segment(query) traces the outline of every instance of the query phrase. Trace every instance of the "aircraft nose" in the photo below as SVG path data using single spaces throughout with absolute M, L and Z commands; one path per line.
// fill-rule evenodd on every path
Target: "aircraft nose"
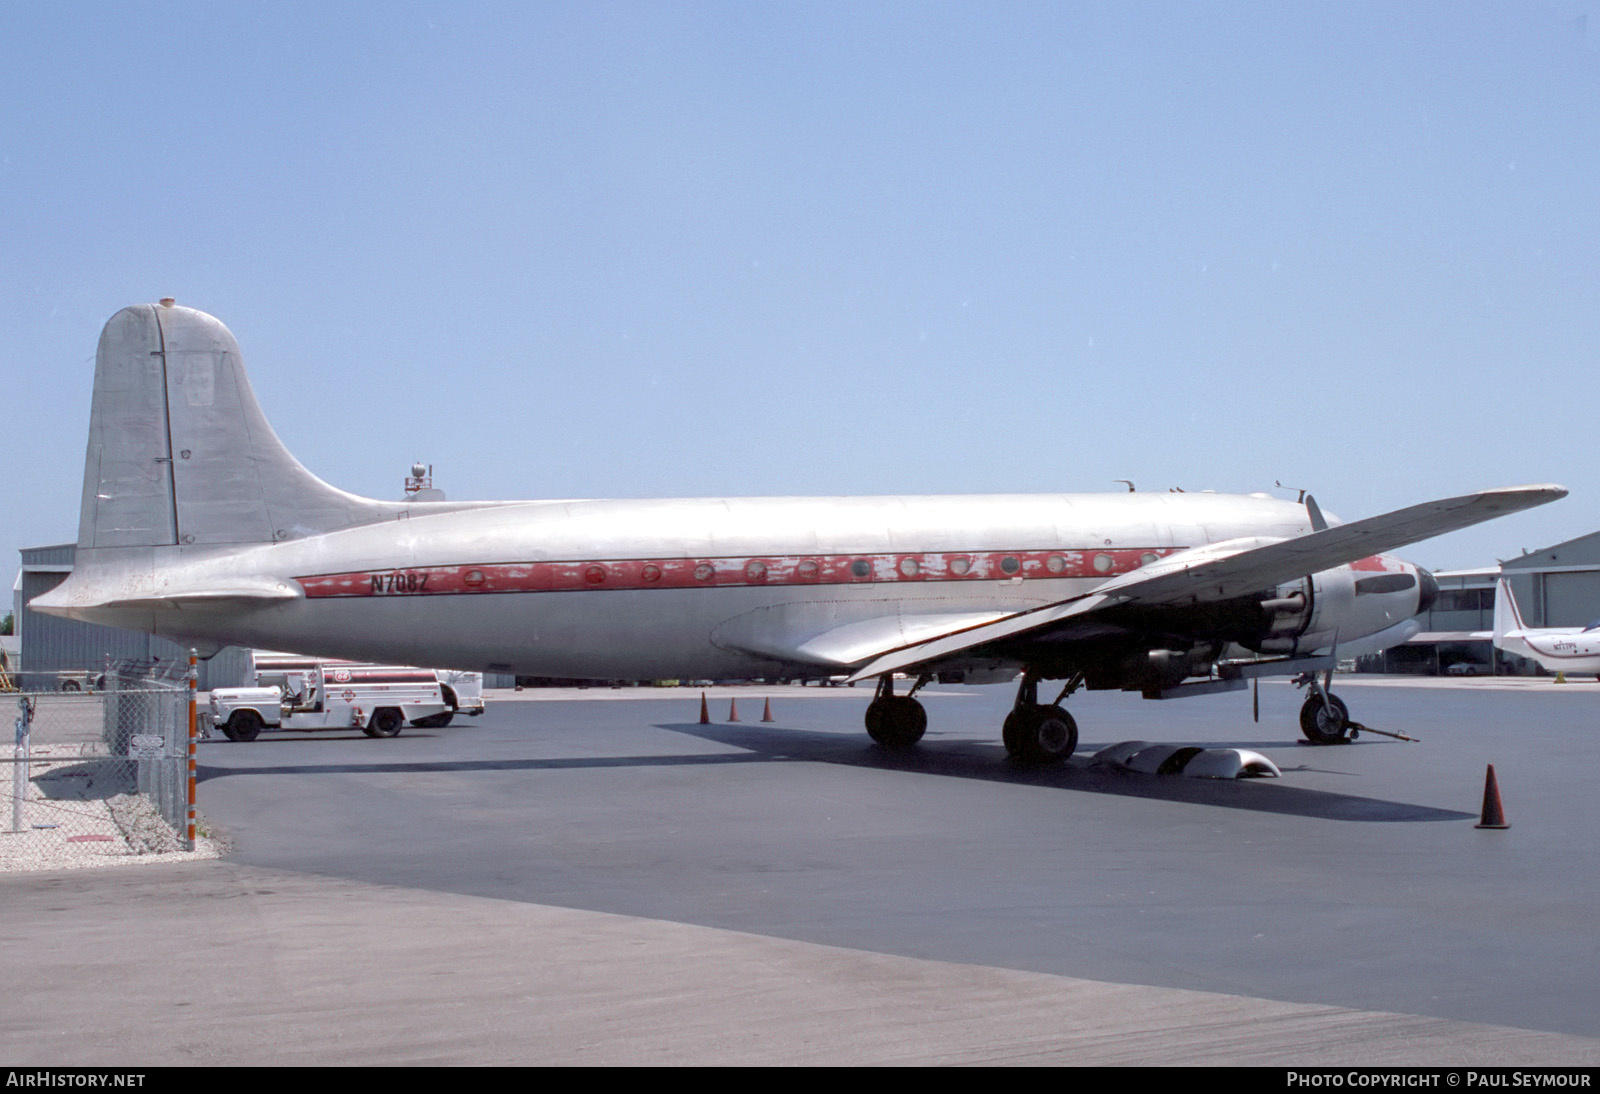
M 1415 566 L 1419 582 L 1418 605 L 1415 614 L 1421 614 L 1429 610 L 1437 599 L 1440 591 L 1437 581 L 1429 571 L 1422 567 Z

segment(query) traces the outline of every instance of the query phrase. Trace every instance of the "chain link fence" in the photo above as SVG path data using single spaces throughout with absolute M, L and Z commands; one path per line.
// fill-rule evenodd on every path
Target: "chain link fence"
M 0 696 L 0 709 L 10 705 L 15 712 L 16 740 L 8 779 L 0 790 L 0 866 L 78 866 L 110 856 L 134 856 L 194 849 L 187 844 L 189 702 L 188 665 L 115 663 L 94 679 L 94 689 L 23 692 Z

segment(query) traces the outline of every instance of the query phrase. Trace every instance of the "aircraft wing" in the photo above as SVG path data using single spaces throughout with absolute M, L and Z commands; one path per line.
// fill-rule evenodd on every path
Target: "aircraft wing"
M 1552 484 L 1498 489 L 1428 502 L 1249 550 L 1172 569 L 1154 566 L 1117 577 L 1094 589 L 1096 593 L 1118 592 L 1129 602 L 1153 606 L 1227 599 L 1262 589 L 1558 499 L 1566 495 L 1566 489 Z
M 1113 606 L 1176 607 L 1224 601 L 1272 588 L 1282 583 L 1564 497 L 1566 489 L 1552 484 L 1497 489 L 1429 502 L 1285 540 L 1250 539 L 1230 541 L 1179 553 L 1136 571 L 1110 579 L 1083 596 L 1033 609 L 886 652 L 853 673 L 852 681 L 912 668 L 987 644 L 1045 631 L 1067 620 Z

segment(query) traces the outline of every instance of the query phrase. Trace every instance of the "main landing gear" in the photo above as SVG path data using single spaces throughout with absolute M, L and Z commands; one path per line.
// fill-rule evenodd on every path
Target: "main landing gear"
M 906 696 L 896 696 L 893 691 L 893 674 L 886 674 L 879 679 L 874 699 L 866 711 L 865 722 L 868 733 L 877 744 L 886 748 L 899 749 L 912 747 L 923 737 L 927 724 L 926 710 L 914 697 L 915 692 L 931 678 L 927 675 L 921 676 Z
M 1078 731 L 1074 718 L 1058 704 L 1081 683 L 1081 676 L 1070 680 L 1054 704 L 1040 704 L 1037 699 L 1037 677 L 1024 672 L 1012 711 L 1008 714 L 1003 725 L 1002 738 L 1008 755 L 1018 761 L 1033 764 L 1059 763 L 1071 756 L 1077 747 Z
M 1072 755 L 1078 743 L 1078 728 L 1072 716 L 1058 704 L 1082 683 L 1081 675 L 1070 679 L 1054 703 L 1041 705 L 1037 698 L 1038 677 L 1025 673 L 1020 684 L 1015 705 L 1004 721 L 1002 735 L 1008 755 L 1020 762 L 1031 764 L 1059 763 Z M 880 676 L 874 698 L 866 711 L 865 724 L 871 739 L 884 748 L 903 749 L 915 745 L 924 735 L 927 724 L 926 711 L 913 695 L 933 678 L 925 673 L 905 696 L 894 695 L 892 675 Z

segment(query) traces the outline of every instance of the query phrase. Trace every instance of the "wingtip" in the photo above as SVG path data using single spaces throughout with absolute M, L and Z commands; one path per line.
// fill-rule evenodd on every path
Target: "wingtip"
M 1529 505 L 1536 505 L 1556 501 L 1567 496 L 1569 492 L 1567 488 L 1558 484 L 1544 483 L 1546 484 L 1530 484 L 1491 489 L 1482 492 L 1486 496 L 1523 499 Z

